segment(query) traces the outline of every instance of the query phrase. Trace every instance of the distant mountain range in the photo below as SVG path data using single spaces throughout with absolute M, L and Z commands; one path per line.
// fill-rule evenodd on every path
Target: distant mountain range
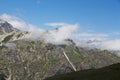
M 0 74 L 4 75 L 4 78 L 7 80 L 42 80 L 48 77 L 55 76 L 53 75 L 58 75 L 72 72 L 77 71 L 89 69 L 95 69 L 107 66 L 112 64 L 119 63 L 120 63 L 120 57 L 110 52 L 111 51 L 96 49 L 90 49 L 76 46 L 76 45 L 73 40 L 69 39 L 64 40 L 70 43 L 66 44 L 60 44 L 58 45 L 46 42 L 44 39 L 36 40 L 31 40 L 27 39 L 31 32 L 23 31 L 17 29 L 9 23 L 5 21 L 1 20 L 0 21 Z M 48 33 L 47 31 L 45 34 Z

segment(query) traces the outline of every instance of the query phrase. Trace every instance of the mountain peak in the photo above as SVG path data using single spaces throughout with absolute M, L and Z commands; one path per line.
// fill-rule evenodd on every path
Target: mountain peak
M 0 20 L 0 35 L 7 33 L 9 33 L 13 31 L 14 31 L 14 29 L 12 25 L 6 21 L 5 21 L 1 19 Z

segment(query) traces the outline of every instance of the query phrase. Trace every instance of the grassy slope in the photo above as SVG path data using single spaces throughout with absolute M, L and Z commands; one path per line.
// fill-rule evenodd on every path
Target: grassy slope
M 11 80 L 42 80 L 46 78 L 46 77 L 50 77 L 50 76 L 62 74 L 71 72 L 72 70 L 71 66 L 70 65 L 64 56 L 62 51 L 61 49 L 62 47 L 65 51 L 70 60 L 74 65 L 78 71 L 80 70 L 97 68 L 120 62 L 120 58 L 111 54 L 111 53 L 107 51 L 93 50 L 88 50 L 84 48 L 79 48 L 75 46 L 71 45 L 70 46 L 64 45 L 55 45 L 47 43 L 46 43 L 43 41 L 29 41 L 20 40 L 16 41 L 13 41 L 14 44 L 16 44 L 16 46 L 10 47 L 1 46 L 0 49 L 0 74 L 3 74 L 8 77 L 7 78 L 11 75 L 13 79 Z M 10 39 L 5 39 L 8 40 Z M 69 80 L 68 78 L 67 80 Z
M 85 70 L 71 73 L 62 75 L 54 76 L 47 79 L 45 80 L 120 80 L 120 63 L 116 64 L 106 67 L 98 69 Z

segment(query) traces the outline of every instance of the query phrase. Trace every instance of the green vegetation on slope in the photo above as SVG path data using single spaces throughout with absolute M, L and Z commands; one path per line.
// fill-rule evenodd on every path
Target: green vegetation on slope
M 22 40 L 19 40 L 11 42 L 17 45 L 16 46 L 10 47 L 9 46 L 7 47 L 1 46 L 0 49 L 0 74 L 3 73 L 5 74 L 6 78 L 11 78 L 11 80 L 42 80 L 46 78 L 46 77 L 50 77 L 54 75 L 58 75 L 68 73 L 73 72 L 73 69 L 66 59 L 61 49 L 64 49 L 65 52 L 75 67 L 76 67 L 77 71 L 87 69 L 103 67 L 111 64 L 120 62 L 120 58 L 112 54 L 108 51 L 103 51 L 95 49 L 90 50 L 83 48 L 78 47 L 74 45 L 55 45 L 48 43 L 47 43 L 44 41 L 32 41 Z
M 5 37 L 3 41 L 1 42 L 8 42 L 13 36 L 14 35 L 10 35 L 6 37 Z
M 0 74 L 0 80 L 5 80 L 5 75 L 4 74 Z

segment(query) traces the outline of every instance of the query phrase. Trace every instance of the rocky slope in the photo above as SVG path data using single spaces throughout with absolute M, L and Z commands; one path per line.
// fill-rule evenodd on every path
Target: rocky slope
M 6 42 L 18 40 L 26 38 L 30 33 L 25 31 L 21 31 L 15 28 L 9 23 L 5 21 L 0 19 L 0 42 L 5 43 Z
M 0 20 L 0 35 L 4 34 L 9 33 L 15 30 L 12 25 L 5 21 L 1 19 Z
M 31 41 L 33 40 L 25 40 L 26 36 L 30 33 L 29 32 L 25 32 L 18 30 L 13 30 L 13 31 L 0 35 L 1 44 L 0 49 L 0 74 L 4 74 L 6 80 L 42 80 L 46 78 L 51 76 L 56 75 L 67 73 L 74 71 L 77 71 L 87 69 L 91 69 L 103 67 L 109 65 L 120 62 L 120 58 L 114 54 L 106 50 L 102 51 L 98 49 L 90 49 L 79 47 L 77 47 L 73 41 L 69 39 L 66 41 L 70 41 L 72 43 L 68 45 L 56 45 L 48 43 L 43 40 Z
M 43 41 L 29 41 L 20 40 L 9 43 L 7 46 L 1 46 L 0 49 L 0 72 L 5 74 L 10 80 L 41 80 L 47 77 L 51 77 L 50 76 L 62 74 L 74 71 L 73 65 L 74 66 L 77 71 L 87 69 L 91 69 L 103 67 L 108 65 L 120 62 L 120 58 L 117 56 L 113 54 L 108 51 L 103 51 L 96 49 L 89 50 L 84 48 L 79 48 L 75 46 L 71 45 L 55 45 L 46 43 Z M 73 66 L 72 67 L 63 52 L 64 49 L 64 53 L 65 52 Z

